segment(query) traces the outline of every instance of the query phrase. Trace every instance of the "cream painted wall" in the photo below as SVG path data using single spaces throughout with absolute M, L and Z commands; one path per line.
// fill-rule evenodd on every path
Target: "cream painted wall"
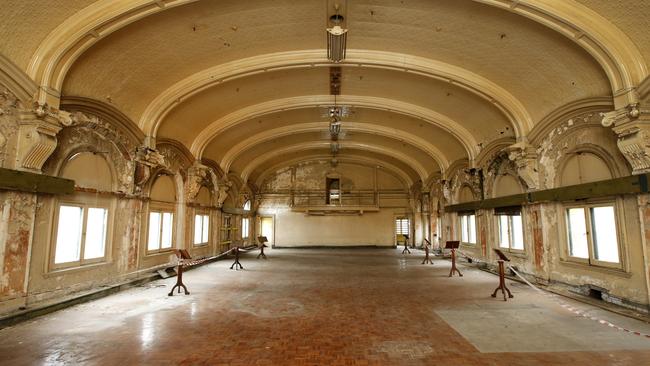
M 331 216 L 311 216 L 299 212 L 285 211 L 277 213 L 275 217 L 276 222 L 275 247 L 325 246 L 394 246 L 394 217 L 400 210 L 381 209 L 381 211 L 355 216 L 345 216 L 341 215 Z
M 395 242 L 394 221 L 396 215 L 408 215 L 408 190 L 393 173 L 376 167 L 350 163 L 340 164 L 333 171 L 328 162 L 313 162 L 279 170 L 264 182 L 262 198 L 259 215 L 274 215 L 275 247 L 332 246 L 393 246 Z M 340 177 L 343 192 L 359 190 L 375 191 L 378 198 L 378 205 L 372 206 L 372 210 L 364 210 L 362 214 L 345 214 L 341 212 L 330 212 L 326 215 L 309 215 L 304 212 L 307 207 L 316 208 L 307 205 L 306 200 L 297 198 L 301 193 L 318 191 L 324 194 L 327 175 Z M 291 206 L 291 194 L 286 190 L 291 190 L 296 197 Z

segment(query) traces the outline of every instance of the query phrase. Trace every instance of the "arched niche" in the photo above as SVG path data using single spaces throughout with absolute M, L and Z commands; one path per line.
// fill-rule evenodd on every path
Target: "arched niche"
M 513 176 L 509 174 L 505 174 L 497 177 L 495 180 L 493 191 L 493 197 L 501 197 L 519 194 L 523 193 L 523 190 L 518 178 Z
M 203 186 L 202 186 L 197 194 L 195 201 L 197 203 L 204 206 L 211 206 L 212 204 L 212 195 L 210 191 L 207 187 Z
M 82 152 L 73 155 L 65 164 L 61 172 L 60 176 L 64 178 L 70 179 L 75 181 L 75 185 L 79 187 L 94 189 L 107 192 L 112 191 L 113 183 L 111 167 L 102 155 L 90 152 Z
M 175 203 L 177 198 L 175 183 L 173 177 L 168 175 L 159 175 L 155 180 L 153 184 L 150 192 L 150 196 L 151 200 L 162 202 Z
M 611 179 L 614 177 L 610 168 L 606 161 L 596 154 L 588 152 L 576 152 L 567 157 L 561 169 L 559 182 L 561 186 L 568 186 Z
M 460 188 L 458 194 L 458 203 L 470 202 L 475 200 L 474 195 L 470 187 L 466 185 Z

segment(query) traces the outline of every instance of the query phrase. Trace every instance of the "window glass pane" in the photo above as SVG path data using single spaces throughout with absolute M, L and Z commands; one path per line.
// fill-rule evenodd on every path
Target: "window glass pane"
M 469 238 L 469 243 L 475 243 L 477 242 L 476 237 L 476 224 L 475 215 L 472 215 L 468 216 L 468 224 L 469 234 L 468 232 Z
M 500 215 L 496 217 L 498 217 L 499 227 L 499 246 L 503 248 L 509 248 L 510 244 L 509 245 L 508 224 L 508 216 L 502 215 Z
M 80 259 L 82 220 L 83 211 L 81 207 L 67 206 L 60 206 L 59 213 L 59 217 L 57 229 L 57 237 L 55 255 L 55 263 L 63 263 L 77 261 Z
M 595 259 L 602 261 L 618 263 L 619 258 L 617 237 L 615 215 L 613 205 L 606 207 L 595 207 L 591 208 L 591 213 L 594 247 L 594 253 Z
M 166 212 L 162 214 L 162 231 L 161 244 L 161 248 L 167 249 L 172 247 L 172 243 L 173 221 L 173 213 Z
M 249 234 L 249 220 L 248 218 L 244 218 L 242 222 L 242 238 L 248 238 Z
M 513 249 L 523 250 L 524 249 L 523 226 L 522 219 L 521 215 L 511 216 L 512 227 L 513 245 Z
M 570 256 L 581 258 L 589 258 L 587 237 L 586 230 L 586 224 L 584 210 L 583 208 L 572 208 L 567 210 L 567 214 L 569 242 L 569 252 Z
M 199 244 L 201 243 L 202 235 L 201 236 L 202 228 L 202 215 L 195 215 L 194 226 L 194 244 Z
M 148 247 L 147 245 L 148 250 L 155 250 L 159 249 L 160 238 L 160 234 L 161 214 L 157 212 L 150 212 L 149 219 L 149 224 Z
M 105 257 L 105 247 L 107 223 L 107 210 L 102 208 L 89 208 L 87 218 L 84 251 L 84 259 L 90 259 Z
M 203 215 L 203 220 L 202 239 L 202 243 L 207 243 L 209 240 L 209 216 L 207 215 Z
M 407 235 L 409 234 L 409 220 L 404 218 L 400 218 L 396 219 L 396 234 L 400 234 Z
M 462 216 L 460 217 L 461 225 L 461 241 L 463 242 L 467 242 L 469 241 L 468 232 L 468 216 Z

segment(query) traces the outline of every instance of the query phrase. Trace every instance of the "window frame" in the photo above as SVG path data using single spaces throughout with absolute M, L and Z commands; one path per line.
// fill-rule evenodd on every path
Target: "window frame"
M 77 193 L 74 198 L 60 200 L 56 200 L 54 205 L 50 243 L 49 264 L 49 270 L 53 271 L 80 268 L 110 262 L 111 257 L 113 222 L 113 205 L 111 201 L 105 198 L 89 197 L 88 195 Z M 61 263 L 55 263 L 57 247 L 60 209 L 62 206 L 77 207 L 82 208 L 82 217 L 79 260 Z M 88 216 L 88 212 L 90 208 L 106 209 L 106 220 L 104 242 L 104 255 L 98 258 L 84 259 Z
M 580 203 L 571 202 L 562 204 L 563 215 L 564 219 L 562 221 L 564 226 L 563 251 L 564 261 L 582 264 L 591 267 L 605 268 L 619 270 L 625 270 L 626 264 L 624 246 L 624 232 L 623 223 L 620 219 L 622 212 L 619 200 L 603 200 Z M 616 233 L 618 256 L 619 262 L 609 262 L 596 259 L 595 256 L 593 225 L 591 209 L 597 207 L 612 207 L 614 215 L 614 222 Z M 583 258 L 572 256 L 570 249 L 570 228 L 568 212 L 571 209 L 582 209 L 585 221 L 587 242 L 588 258 Z
M 526 242 L 525 223 L 525 217 L 522 209 L 518 215 L 510 213 L 497 213 L 495 212 L 494 216 L 496 219 L 497 247 L 501 250 L 516 253 L 525 253 L 527 248 Z M 513 217 L 519 216 L 521 219 L 522 243 L 523 247 L 522 249 L 514 248 L 514 226 Z M 507 217 L 508 226 L 507 230 L 508 240 L 508 247 L 501 246 L 501 217 Z
M 476 246 L 478 243 L 478 223 L 477 216 L 475 211 L 469 212 L 458 213 L 459 229 L 460 236 L 459 239 L 462 244 L 470 246 Z M 467 232 L 464 232 L 464 217 L 468 218 L 473 216 L 474 218 L 474 242 L 468 241 L 471 237 L 470 233 L 470 229 L 469 220 L 467 223 Z M 467 241 L 464 240 L 463 234 L 467 234 Z
M 241 227 L 242 225 L 241 236 L 242 240 L 248 240 L 250 237 L 250 227 L 251 219 L 248 217 L 242 217 Z M 246 229 L 248 230 L 245 230 L 244 226 L 244 222 L 246 219 L 248 227 Z
M 199 209 L 195 209 L 192 222 L 192 238 L 191 242 L 193 247 L 204 247 L 209 245 L 212 235 L 211 236 L 212 222 L 212 216 L 208 210 Z M 196 222 L 199 215 L 201 218 L 201 240 L 203 240 L 205 226 L 204 221 L 207 217 L 208 222 L 207 235 L 206 241 L 196 242 L 196 236 L 195 238 L 196 230 Z
M 406 216 L 395 216 L 394 220 L 395 230 L 395 235 L 409 235 L 410 237 L 411 222 L 410 218 Z M 405 221 L 406 223 L 406 233 L 402 232 L 403 227 L 402 222 Z
M 146 255 L 158 254 L 172 251 L 176 249 L 176 229 L 177 223 L 176 204 L 172 203 L 158 202 L 150 203 L 149 207 L 146 213 L 146 227 L 144 241 L 144 246 Z M 162 230 L 163 226 L 161 221 L 158 249 L 149 249 L 149 241 L 150 215 L 153 211 L 161 214 L 161 220 L 164 213 L 172 213 L 171 241 L 172 240 L 170 248 L 162 248 Z

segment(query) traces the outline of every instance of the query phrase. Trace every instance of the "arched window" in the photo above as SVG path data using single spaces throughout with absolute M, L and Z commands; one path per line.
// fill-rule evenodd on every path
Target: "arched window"
M 560 175 L 560 186 L 566 186 L 605 180 L 612 179 L 613 175 L 605 161 L 595 154 L 587 152 L 578 152 L 569 157 L 564 164 L 563 168 Z
M 149 208 L 148 226 L 147 249 L 148 252 L 156 252 L 169 250 L 174 247 L 174 222 L 176 199 L 176 192 L 175 183 L 172 177 L 167 175 L 159 175 L 153 183 L 150 193 L 151 202 Z
M 522 187 L 517 178 L 511 175 L 508 174 L 499 176 L 495 179 L 493 197 L 501 197 L 519 194 L 523 193 Z
M 499 247 L 506 250 L 521 251 L 525 250 L 524 241 L 524 235 L 522 213 L 521 206 L 515 207 L 505 207 L 496 209 L 495 213 L 497 221 L 499 238 Z M 494 197 L 502 197 L 524 193 L 522 187 L 517 178 L 509 174 L 499 176 L 495 179 L 494 190 Z
M 62 198 L 58 203 L 54 220 L 55 225 L 54 248 L 50 261 L 52 269 L 80 266 L 105 261 L 107 256 L 110 239 L 110 214 L 111 200 L 104 195 L 99 195 L 100 192 L 109 192 L 112 188 L 112 175 L 110 167 L 102 155 L 84 151 L 73 156 L 66 162 L 61 172 L 60 177 L 74 180 L 77 187 L 97 191 L 97 194 L 84 192 L 77 192 L 71 196 Z
M 205 187 L 201 187 L 196 197 L 196 201 L 199 205 L 199 207 L 195 208 L 194 217 L 194 233 L 193 244 L 196 246 L 203 246 L 209 244 L 211 221 L 208 206 L 210 206 L 211 200 L 211 192 Z
M 461 203 L 474 201 L 474 196 L 472 191 L 470 187 L 466 186 L 462 186 L 458 194 L 458 203 Z
M 566 252 L 569 260 L 592 265 L 623 268 L 618 228 L 617 207 L 615 200 L 607 201 L 586 201 L 578 203 L 565 204 L 565 210 L 567 231 L 567 243 Z M 569 157 L 565 163 L 559 177 L 561 186 L 566 186 L 612 179 L 613 175 L 605 161 L 595 154 L 588 152 L 578 152 Z
M 242 229 L 241 234 L 243 240 L 247 240 L 249 238 L 250 234 L 250 218 L 248 217 L 244 217 L 243 216 L 241 225 Z M 242 208 L 246 211 L 250 211 L 251 209 L 251 200 L 246 200 Z

